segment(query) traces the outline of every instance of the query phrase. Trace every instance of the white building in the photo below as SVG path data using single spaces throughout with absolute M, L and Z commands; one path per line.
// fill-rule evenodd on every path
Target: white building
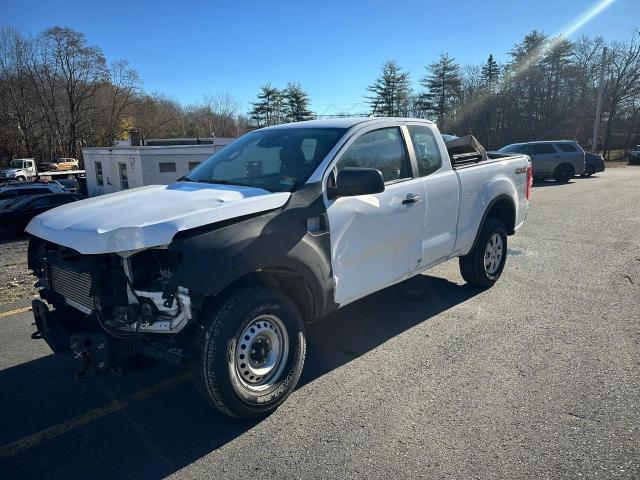
M 119 143 L 115 147 L 95 147 L 82 149 L 86 174 L 88 196 L 94 196 L 147 185 L 162 184 L 168 184 L 185 175 L 203 161 L 230 143 L 234 139 L 226 138 L 197 140 L 206 143 L 182 145 L 148 145 L 156 143 L 171 143 L 183 141 L 188 142 L 192 139 L 158 140 L 148 140 L 144 146 L 131 146 L 128 141 Z

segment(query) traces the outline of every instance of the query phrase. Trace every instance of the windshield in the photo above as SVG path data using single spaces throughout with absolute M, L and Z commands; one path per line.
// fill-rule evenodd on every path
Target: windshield
M 499 152 L 516 152 L 523 146 L 519 144 L 510 144 L 512 145 L 508 145 L 500 149 Z
M 25 162 L 22 160 L 12 160 L 10 164 L 11 168 L 16 168 L 20 169 L 25 167 L 24 166 Z
M 214 155 L 182 179 L 186 181 L 240 185 L 261 188 L 271 191 L 290 191 L 305 182 L 347 129 L 331 128 L 309 128 L 295 127 L 260 130 L 248 133 Z

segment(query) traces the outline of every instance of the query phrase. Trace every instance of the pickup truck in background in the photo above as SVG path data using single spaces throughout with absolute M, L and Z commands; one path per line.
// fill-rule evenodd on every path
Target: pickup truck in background
M 548 178 L 552 178 L 561 183 L 566 183 L 577 174 L 582 174 L 585 170 L 585 152 L 576 141 L 563 140 L 561 141 L 537 141 L 513 144 L 505 146 L 498 151 L 500 153 L 518 153 L 527 155 L 531 158 L 534 178 L 543 179 Z
M 357 118 L 301 122 L 256 130 L 241 137 L 175 183 L 165 186 L 149 186 L 89 199 L 57 208 L 34 218 L 26 229 L 31 235 L 27 260 L 38 280 L 40 298 L 32 303 L 38 337 L 42 336 L 56 353 L 71 352 L 83 362 L 81 374 L 87 375 L 115 370 L 137 355 L 192 365 L 199 390 L 207 401 L 225 414 L 242 418 L 264 416 L 276 409 L 296 387 L 305 361 L 305 325 L 351 302 L 404 280 L 446 260 L 458 257 L 462 276 L 469 284 L 488 289 L 501 277 L 507 256 L 507 238 L 523 224 L 529 205 L 532 175 L 529 157 L 522 155 L 487 154 L 483 151 L 464 152 L 464 140 L 456 139 L 450 154 L 434 123 L 425 120 L 386 118 Z

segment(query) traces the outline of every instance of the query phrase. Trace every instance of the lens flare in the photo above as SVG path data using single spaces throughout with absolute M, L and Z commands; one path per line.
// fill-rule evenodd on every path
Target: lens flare
M 528 57 L 519 63 L 516 68 L 503 77 L 500 83 L 502 86 L 516 79 L 527 71 L 543 57 L 548 52 L 556 47 L 561 42 L 580 29 L 617 0 L 602 0 L 594 5 L 569 24 L 567 25 L 548 42 L 533 50 Z M 461 106 L 458 112 L 458 120 L 465 117 L 488 101 L 495 94 L 492 92 L 488 92 L 480 96 L 473 101 Z

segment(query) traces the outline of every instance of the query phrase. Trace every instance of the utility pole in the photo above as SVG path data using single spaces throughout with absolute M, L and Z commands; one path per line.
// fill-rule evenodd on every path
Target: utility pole
M 603 47 L 602 54 L 599 83 L 596 112 L 593 135 L 592 144 L 592 153 L 596 153 L 598 142 L 598 132 L 601 121 L 601 115 L 603 94 L 605 65 L 606 61 L 607 47 Z

